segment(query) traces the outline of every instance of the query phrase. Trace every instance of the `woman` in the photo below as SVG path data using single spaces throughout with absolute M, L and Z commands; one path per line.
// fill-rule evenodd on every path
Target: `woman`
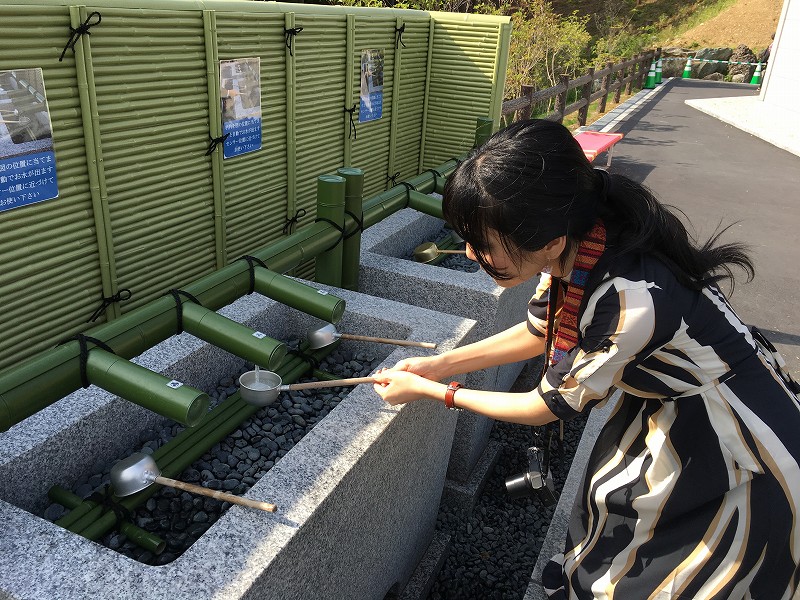
M 553 558 L 542 579 L 551 598 L 684 599 L 791 598 L 798 586 L 800 551 L 800 409 L 797 399 L 757 349 L 752 336 L 715 283 L 732 275 L 731 266 L 740 266 L 753 278 L 753 266 L 738 244 L 717 245 L 719 235 L 700 247 L 692 243 L 682 222 L 641 186 L 627 178 L 593 169 L 567 129 L 546 121 L 524 121 L 504 129 L 471 154 L 448 179 L 443 202 L 445 218 L 467 243 L 467 254 L 502 286 L 509 287 L 542 275 L 529 309 L 529 321 L 485 340 L 435 356 L 406 359 L 377 375 L 376 391 L 391 405 L 428 398 L 505 421 L 536 425 L 572 417 L 604 403 L 615 386 L 624 392 L 595 444 L 572 517 L 564 553 Z M 550 346 L 548 368 L 537 389 L 517 394 L 464 389 L 439 383 L 455 374 L 538 356 Z

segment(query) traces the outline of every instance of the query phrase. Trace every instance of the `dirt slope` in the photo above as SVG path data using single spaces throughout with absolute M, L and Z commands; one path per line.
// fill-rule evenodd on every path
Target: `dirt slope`
M 770 37 L 776 29 L 784 0 L 740 0 L 735 4 L 715 17 L 687 31 L 664 46 L 671 45 L 689 47 L 735 47 L 741 43 L 756 51 L 766 48 L 771 41 Z

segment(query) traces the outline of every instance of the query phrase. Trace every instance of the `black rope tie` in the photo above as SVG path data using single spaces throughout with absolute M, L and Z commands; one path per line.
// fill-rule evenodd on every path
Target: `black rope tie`
M 226 133 L 219 137 L 215 138 L 209 134 L 209 138 L 210 142 L 207 150 L 204 155 L 209 157 L 215 151 L 218 145 L 222 144 L 226 141 L 230 134 L 231 133 Z
M 345 210 L 345 213 L 354 219 L 356 223 L 356 228 L 352 231 L 344 236 L 345 240 L 349 238 L 358 233 L 363 232 L 364 229 L 363 224 L 363 212 L 360 218 L 352 212 Z
M 291 218 L 287 218 L 282 231 L 284 235 L 289 234 L 293 232 L 293 227 L 298 223 L 300 218 L 306 216 L 307 212 L 306 210 L 301 208 L 296 211 L 295 215 Z
M 296 356 L 302 360 L 309 363 L 312 369 L 317 369 L 320 365 L 319 361 L 313 356 L 305 353 L 299 350 L 290 349 L 286 351 L 288 355 Z
M 97 490 L 84 500 L 94 502 L 99 505 L 109 509 L 114 513 L 118 523 L 125 521 L 132 521 L 132 513 L 122 504 L 114 500 L 111 489 L 111 485 L 107 483 L 103 486 L 102 491 Z
M 81 383 L 83 388 L 87 388 L 91 385 L 88 378 L 87 367 L 88 355 L 91 348 L 87 345 L 90 343 L 110 353 L 115 354 L 112 348 L 102 341 L 92 337 L 80 333 L 64 341 L 78 340 L 80 352 L 79 359 L 79 363 Z
M 325 252 L 332 250 L 334 248 L 345 239 L 344 227 L 339 225 L 335 222 L 329 219 L 321 217 L 315 218 L 315 222 L 325 222 L 329 224 L 337 230 L 340 234 L 339 239 L 335 241 L 332 246 L 325 250 Z
M 60 56 L 59 61 L 60 63 L 62 61 L 68 49 L 74 50 L 75 46 L 82 34 L 91 35 L 89 29 L 94 26 L 99 24 L 102 19 L 100 13 L 95 11 L 95 12 L 90 13 L 84 22 L 76 28 L 69 27 L 71 34 L 69 39 Z M 91 20 L 95 15 L 97 18 L 96 22 L 91 22 Z
M 400 27 L 396 27 L 395 32 L 396 30 L 396 35 L 395 48 L 398 49 L 400 44 L 404 49 L 406 46 L 402 39 L 402 36 L 405 31 L 406 26 L 404 22 Z
M 397 179 L 400 175 L 400 172 L 397 172 L 392 175 L 387 175 L 387 181 L 392 183 L 391 187 L 394 187 L 399 184 L 397 183 Z
M 249 255 L 245 255 L 240 258 L 247 262 L 249 266 L 249 271 L 250 283 L 248 295 L 253 293 L 255 290 L 255 278 L 254 265 L 256 264 L 265 268 L 268 269 L 268 266 L 260 259 L 256 257 Z
M 303 27 L 297 27 L 289 29 L 284 28 L 285 36 L 285 42 L 286 46 L 289 50 L 290 56 L 294 57 L 293 51 L 294 43 L 294 39 L 299 33 L 303 31 Z
M 434 182 L 434 186 L 433 190 L 435 193 L 438 186 L 438 178 L 446 179 L 446 177 L 435 169 L 431 168 L 424 172 L 430 172 L 433 174 Z
M 406 203 L 404 208 L 408 208 L 410 204 L 410 191 L 412 190 L 417 191 L 417 189 L 414 185 L 409 183 L 405 181 L 403 181 L 399 184 L 405 186 L 406 190 Z
M 350 139 L 352 133 L 352 139 L 357 139 L 357 134 L 356 125 L 354 119 L 354 112 L 358 105 L 354 104 L 352 108 L 344 108 L 343 111 L 349 114 L 349 126 L 348 139 Z
M 93 322 L 101 316 L 106 309 L 112 304 L 118 302 L 126 301 L 131 298 L 132 294 L 131 289 L 121 289 L 116 293 L 109 297 L 104 297 L 101 306 L 93 313 L 88 322 Z
M 185 297 L 196 304 L 202 306 L 201 302 L 194 296 L 186 291 L 175 289 L 171 289 L 169 293 L 174 299 L 176 304 L 177 320 L 177 333 L 180 334 L 184 332 L 183 323 L 183 313 L 181 296 Z

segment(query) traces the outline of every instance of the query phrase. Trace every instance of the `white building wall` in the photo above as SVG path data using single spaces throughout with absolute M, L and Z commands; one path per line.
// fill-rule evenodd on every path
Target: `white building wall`
M 800 128 L 800 0 L 785 0 L 775 37 L 772 51 L 762 87 L 761 98 L 767 105 L 786 110 L 797 116 L 797 120 L 787 126 Z

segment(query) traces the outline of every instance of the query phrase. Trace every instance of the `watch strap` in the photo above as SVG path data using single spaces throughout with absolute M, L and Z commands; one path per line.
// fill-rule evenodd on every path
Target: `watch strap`
M 448 384 L 445 396 L 445 404 L 447 408 L 451 409 L 455 409 L 454 398 L 455 392 L 463 386 L 458 381 L 453 381 Z

